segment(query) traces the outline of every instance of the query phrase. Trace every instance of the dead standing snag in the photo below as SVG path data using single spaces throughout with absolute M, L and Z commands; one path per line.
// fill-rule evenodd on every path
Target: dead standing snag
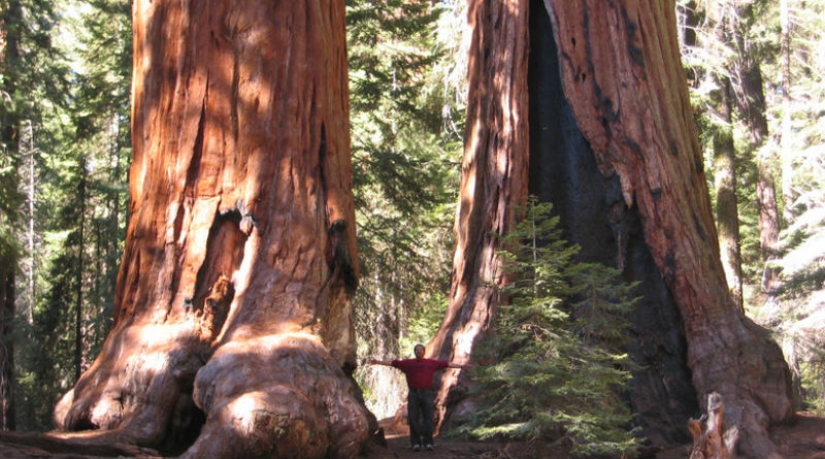
M 724 431 L 724 403 L 721 394 L 714 392 L 708 395 L 707 408 L 707 413 L 701 416 L 699 420 L 691 419 L 688 423 L 688 428 L 693 438 L 693 445 L 688 459 L 728 459 L 734 457 L 736 446 L 739 436 L 739 432 L 737 426 L 731 426 Z

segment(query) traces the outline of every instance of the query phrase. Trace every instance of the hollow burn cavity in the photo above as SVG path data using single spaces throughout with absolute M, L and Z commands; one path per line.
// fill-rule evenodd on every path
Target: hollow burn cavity
M 197 275 L 195 294 L 190 305 L 200 317 L 201 335 L 203 339 L 210 341 L 217 336 L 222 328 L 235 294 L 234 285 L 232 281 L 233 273 L 239 268 L 244 256 L 244 249 L 247 236 L 241 229 L 242 214 L 238 209 L 233 209 L 219 212 L 213 222 L 207 242 L 204 261 Z

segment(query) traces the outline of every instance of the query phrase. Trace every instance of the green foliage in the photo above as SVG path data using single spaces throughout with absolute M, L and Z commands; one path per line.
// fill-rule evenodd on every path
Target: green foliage
M 427 2 L 349 0 L 347 4 L 348 42 L 352 117 L 353 183 L 356 205 L 362 278 L 356 301 L 359 306 L 358 330 L 369 348 L 385 346 L 404 338 L 415 321 L 419 336 L 437 323 L 427 311 L 442 300 L 441 293 L 447 290 L 454 199 L 457 179 L 460 138 L 453 132 L 444 129 L 443 112 L 448 96 L 435 74 L 435 63 L 445 56 L 438 51 L 436 25 L 442 11 Z M 384 351 L 398 355 L 397 343 Z
M 526 217 L 502 240 L 505 250 L 501 253 L 508 278 L 491 333 L 478 345 L 473 376 L 483 405 L 472 422 L 460 430 L 478 438 L 501 436 L 537 442 L 562 441 L 569 443 L 574 454 L 583 456 L 602 452 L 628 452 L 638 442 L 630 425 L 632 416 L 621 394 L 628 380 L 631 363 L 622 351 L 627 323 L 624 317 L 635 302 L 630 295 L 635 286 L 621 283 L 617 270 L 600 265 L 575 263 L 574 259 L 579 247 L 568 245 L 561 237 L 557 217 L 551 216 L 551 204 L 531 200 L 524 212 Z
M 595 263 L 577 263 L 568 270 L 568 275 L 577 292 L 572 304 L 572 311 L 577 323 L 576 334 L 588 344 L 594 344 L 612 352 L 621 352 L 629 342 L 628 323 L 625 319 L 639 298 L 634 295 L 639 282 L 629 283 L 622 281 L 618 269 Z M 632 363 L 623 360 L 623 366 L 632 368 Z
M 821 349 L 813 349 L 809 358 L 801 362 L 799 370 L 800 371 L 803 401 L 803 409 L 811 410 L 822 416 L 825 412 L 825 351 Z
M 403 352 L 407 350 L 411 352 L 416 344 L 425 344 L 430 340 L 437 330 L 446 313 L 448 300 L 443 294 L 435 293 L 431 295 L 429 303 L 423 305 L 419 308 L 413 311 L 408 319 L 406 332 L 399 341 L 399 349 Z
M 412 352 L 413 343 L 427 343 L 440 322 L 447 303 L 444 292 L 448 291 L 453 239 L 452 234 L 461 147 L 460 122 L 453 121 L 463 117 L 463 108 L 456 103 L 455 87 L 444 84 L 441 62 L 453 59 L 438 32 L 439 24 L 455 18 L 443 8 L 448 2 L 411 2 L 400 0 L 347 0 L 347 21 L 353 160 L 353 190 L 356 204 L 361 280 L 354 300 L 356 305 L 356 330 L 359 341 L 359 355 L 380 358 L 398 358 Z M 391 415 L 386 409 L 394 410 L 403 376 L 396 373 L 377 375 L 362 367 L 356 376 L 362 383 L 368 405 L 378 416 Z
M 22 201 L 19 191 L 17 172 L 11 154 L 4 152 L 0 157 L 0 261 L 6 266 L 13 266 L 19 255 L 20 248 L 16 235 L 20 222 L 20 211 L 19 206 Z
M 121 255 L 128 197 L 126 177 L 130 152 L 129 119 L 129 94 L 131 70 L 131 2 L 118 0 L 40 2 L 33 0 L 20 3 L 24 13 L 17 17 L 24 32 L 19 36 L 19 67 L 2 69 L 5 83 L 15 76 L 16 96 L 9 99 L 16 110 L 11 118 L 19 127 L 19 158 L 12 173 L 21 175 L 27 188 L 19 200 L 30 200 L 32 213 L 20 215 L 33 225 L 19 225 L 13 237 L 31 241 L 31 250 L 20 250 L 25 268 L 18 291 L 19 317 L 15 323 L 18 428 L 24 430 L 52 428 L 51 410 L 58 396 L 73 384 L 78 372 L 89 366 L 108 330 L 114 294 L 115 279 Z

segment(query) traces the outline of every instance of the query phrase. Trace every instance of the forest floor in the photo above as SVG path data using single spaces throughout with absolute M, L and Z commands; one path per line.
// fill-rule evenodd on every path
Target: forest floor
M 375 448 L 368 454 L 367 459 L 532 459 L 536 458 L 557 459 L 569 459 L 569 455 L 560 449 L 538 451 L 523 443 L 516 443 L 465 441 L 447 437 L 435 437 L 435 450 L 431 452 L 413 452 L 410 447 L 407 426 L 390 419 L 380 421 L 387 441 L 387 448 Z M 817 417 L 810 413 L 799 413 L 797 420 L 791 425 L 776 426 L 772 432 L 772 439 L 786 459 L 825 459 L 825 418 Z M 685 444 L 659 450 L 651 449 L 640 455 L 640 459 L 687 459 L 692 445 Z
M 436 437 L 434 452 L 414 452 L 410 449 L 407 426 L 390 419 L 381 421 L 387 445 L 371 447 L 365 459 L 529 459 L 538 458 L 569 459 L 568 455 L 560 450 L 544 450 L 538 451 L 523 443 L 485 442 L 467 441 L 446 437 Z M 138 457 L 146 459 L 161 459 L 156 455 L 135 451 L 118 451 L 83 447 L 56 441 L 53 437 L 32 433 L 23 434 L 5 433 L 0 436 L 0 458 L 7 459 L 98 459 L 106 457 Z M 775 427 L 771 436 L 786 459 L 825 459 L 825 418 L 815 416 L 809 413 L 801 413 L 794 424 Z M 691 445 L 678 445 L 661 451 L 648 451 L 643 458 L 670 459 L 686 459 Z

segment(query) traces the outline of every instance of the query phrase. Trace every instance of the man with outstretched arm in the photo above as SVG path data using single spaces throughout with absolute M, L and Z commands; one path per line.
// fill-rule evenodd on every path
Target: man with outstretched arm
M 435 372 L 447 368 L 456 368 L 469 369 L 471 365 L 462 365 L 440 360 L 424 359 L 425 348 L 421 343 L 414 346 L 415 359 L 409 359 L 386 361 L 371 359 L 368 363 L 395 367 L 402 371 L 405 375 L 408 387 L 407 408 L 410 431 L 410 440 L 413 451 L 420 451 L 422 443 L 427 451 L 433 451 L 433 431 L 434 403 L 435 393 L 433 389 L 433 377 Z

